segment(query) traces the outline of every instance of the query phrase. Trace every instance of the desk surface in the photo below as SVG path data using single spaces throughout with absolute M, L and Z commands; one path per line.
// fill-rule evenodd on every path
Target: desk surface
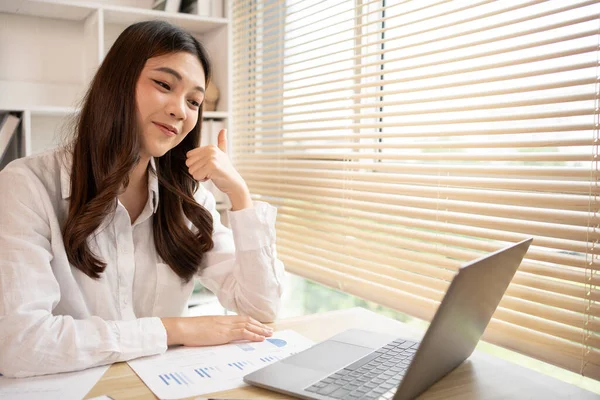
M 469 359 L 433 386 L 419 398 L 424 400 L 444 399 L 600 399 L 600 396 L 556 379 L 486 354 L 476 351 Z M 423 334 L 402 323 L 360 308 L 349 309 L 293 318 L 277 322 L 271 325 L 277 330 L 292 329 L 317 342 L 328 338 L 347 329 L 356 328 L 395 334 L 399 337 L 419 339 Z M 88 394 L 86 398 L 107 395 L 116 400 L 156 398 L 126 363 L 119 363 L 112 366 Z M 290 399 L 290 397 L 254 387 L 249 387 L 211 394 L 212 397 L 246 399 Z

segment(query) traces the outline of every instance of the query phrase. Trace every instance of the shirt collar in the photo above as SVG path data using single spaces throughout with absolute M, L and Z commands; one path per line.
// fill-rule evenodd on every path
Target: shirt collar
M 60 157 L 60 174 L 61 194 L 63 199 L 68 199 L 71 193 L 70 178 L 70 174 L 72 163 L 72 155 L 70 151 L 64 151 L 62 157 Z
M 70 178 L 72 163 L 72 154 L 66 150 L 62 159 L 60 172 L 61 194 L 63 199 L 68 199 L 71 194 L 71 182 Z M 153 213 L 156 213 L 158 208 L 159 196 L 159 187 L 157 175 L 150 171 L 148 174 L 149 199 L 152 203 Z M 156 171 L 156 163 L 154 157 L 151 157 L 150 162 L 153 171 Z
M 150 163 L 151 169 L 148 174 L 148 178 L 149 198 L 152 202 L 153 212 L 155 214 L 158 208 L 159 198 L 159 185 L 157 175 L 156 163 L 154 157 L 150 157 Z M 155 173 L 151 172 L 155 170 Z

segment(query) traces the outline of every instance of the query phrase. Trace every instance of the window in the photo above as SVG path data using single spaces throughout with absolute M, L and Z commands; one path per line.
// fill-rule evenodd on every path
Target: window
M 304 0 L 276 1 L 251 0 L 234 2 L 234 161 L 256 197 L 278 206 L 278 249 L 288 271 L 429 321 L 457 268 L 467 261 L 533 235 L 534 241 L 485 334 L 486 340 L 594 378 L 600 378 L 598 263 L 600 227 L 598 217 L 598 81 L 599 5 L 597 1 L 432 1 Z

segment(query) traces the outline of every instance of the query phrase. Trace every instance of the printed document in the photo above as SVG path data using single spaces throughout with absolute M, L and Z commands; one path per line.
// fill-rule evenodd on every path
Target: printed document
M 129 365 L 159 399 L 176 399 L 194 396 L 241 387 L 246 385 L 243 381 L 243 376 L 255 370 L 313 346 L 313 342 L 291 329 L 279 332 L 275 332 L 272 337 L 266 339 L 262 342 L 240 342 L 217 346 L 195 347 L 180 347 L 169 349 L 165 354 L 128 361 Z
M 58 400 L 81 399 L 93 388 L 110 366 L 101 366 L 81 371 L 26 378 L 12 378 L 0 377 L 0 399 L 23 400 Z

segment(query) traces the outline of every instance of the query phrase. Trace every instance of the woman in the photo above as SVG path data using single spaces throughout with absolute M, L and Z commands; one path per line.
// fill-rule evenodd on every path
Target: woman
M 275 319 L 282 291 L 283 265 L 276 257 L 274 225 L 276 210 L 266 203 L 252 202 L 246 184 L 225 155 L 226 143 L 224 130 L 219 133 L 218 146 L 199 147 L 204 93 L 211 71 L 204 48 L 188 33 L 164 22 L 152 21 L 131 25 L 121 34 L 105 58 L 91 84 L 78 117 L 72 146 L 12 162 L 0 174 L 0 373 L 13 378 L 76 370 L 164 352 L 168 345 L 216 345 L 239 339 L 261 341 L 273 331 L 261 323 Z M 222 305 L 237 312 L 240 316 L 183 317 L 195 276 L 218 297 Z M 220 224 L 213 196 L 197 182 L 209 179 L 231 199 L 231 232 Z

